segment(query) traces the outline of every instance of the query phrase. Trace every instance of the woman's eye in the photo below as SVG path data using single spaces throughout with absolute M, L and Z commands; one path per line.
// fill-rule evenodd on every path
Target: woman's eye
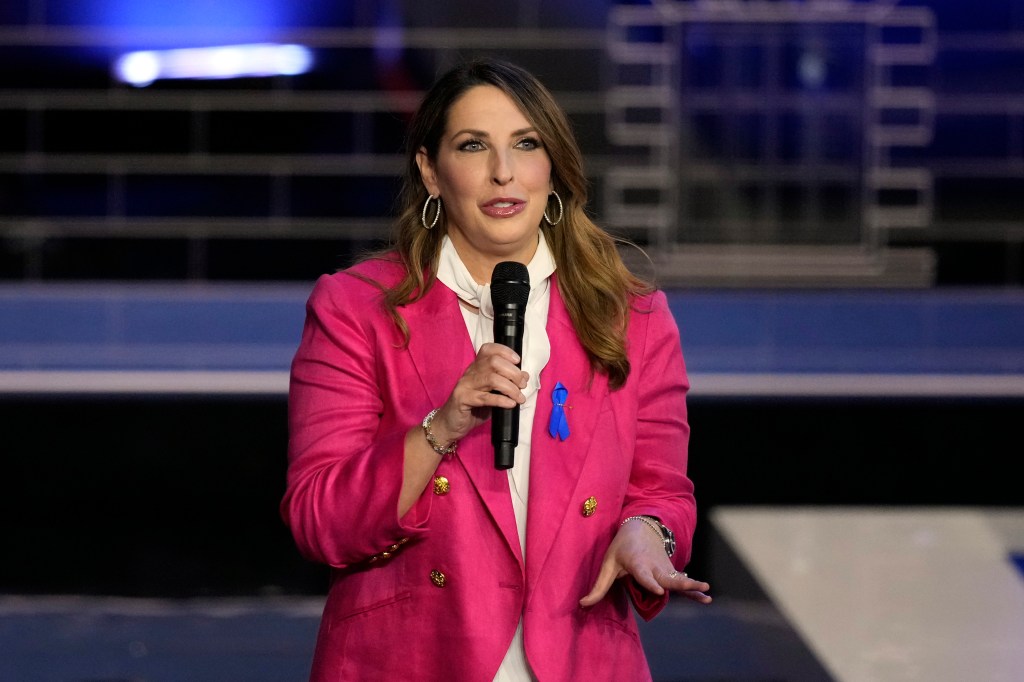
M 539 140 L 535 138 L 523 138 L 518 144 L 519 147 L 530 150 L 534 149 L 538 149 L 542 146 Z
M 463 142 L 458 148 L 463 151 L 477 151 L 483 149 L 483 143 L 479 140 L 474 139 Z

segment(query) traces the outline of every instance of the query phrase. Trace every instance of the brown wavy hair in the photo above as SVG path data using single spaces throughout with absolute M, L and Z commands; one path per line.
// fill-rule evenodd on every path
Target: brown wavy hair
M 554 228 L 542 220 L 540 225 L 555 260 L 557 283 L 578 337 L 589 358 L 592 370 L 606 374 L 612 390 L 622 386 L 631 372 L 626 347 L 626 331 L 633 298 L 652 292 L 654 286 L 627 270 L 616 248 L 619 241 L 597 226 L 587 214 L 588 184 L 583 168 L 583 158 L 569 120 L 548 89 L 531 73 L 504 60 L 479 59 L 459 64 L 441 77 L 428 92 L 410 123 L 406 138 L 406 165 L 400 195 L 393 247 L 376 258 L 400 259 L 406 273 L 394 287 L 384 288 L 384 304 L 408 341 L 408 328 L 397 309 L 418 300 L 433 286 L 445 228 L 424 229 L 420 217 L 426 194 L 415 156 L 422 147 L 434 161 L 451 106 L 468 90 L 481 84 L 497 87 L 516 103 L 537 132 L 551 161 L 553 186 L 563 201 L 563 218 Z M 548 215 L 557 215 L 557 210 L 550 207 Z

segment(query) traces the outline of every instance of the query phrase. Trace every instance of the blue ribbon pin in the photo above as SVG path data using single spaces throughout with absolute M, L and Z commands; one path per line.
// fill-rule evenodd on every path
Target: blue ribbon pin
M 565 404 L 568 394 L 568 390 L 558 381 L 552 393 L 553 407 L 549 423 L 549 434 L 554 438 L 558 438 L 563 441 L 569 437 L 570 433 L 565 410 Z

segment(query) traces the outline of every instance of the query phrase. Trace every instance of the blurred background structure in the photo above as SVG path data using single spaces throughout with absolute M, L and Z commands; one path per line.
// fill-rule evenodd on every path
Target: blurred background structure
M 937 0 L 511 0 L 505 3 L 422 3 L 403 0 L 235 0 L 152 3 L 117 0 L 4 0 L 0 8 L 0 447 L 7 470 L 0 500 L 0 647 L 17 653 L 0 665 L 2 679 L 301 679 L 327 574 L 299 559 L 277 514 L 285 467 L 287 371 L 314 279 L 387 242 L 406 120 L 434 76 L 459 59 L 486 54 L 510 58 L 541 76 L 569 112 L 582 144 L 592 185 L 591 210 L 601 224 L 644 248 L 623 250 L 628 262 L 668 290 L 691 373 L 691 466 L 703 519 L 690 572 L 710 578 L 720 599 L 708 612 L 677 609 L 644 630 L 658 680 L 1014 679 L 1014 648 L 1024 634 L 1024 489 L 1015 468 L 1024 395 L 1024 0 L 960 3 Z M 860 604 L 898 601 L 872 591 L 878 571 L 937 589 L 921 599 L 944 601 L 942 577 L 900 552 L 942 545 L 969 573 L 983 564 L 997 603 L 965 608 L 954 620 L 984 639 L 982 660 L 946 659 L 944 637 L 901 640 L 929 619 L 901 620 L 915 605 L 870 619 L 838 649 L 824 633 L 830 620 L 772 584 L 769 573 L 787 569 L 761 541 L 791 538 L 797 576 L 826 551 L 864 572 L 812 574 L 824 595 L 862 589 Z M 841 548 L 827 541 L 836 532 L 859 535 Z M 227 624 L 227 640 L 196 636 Z M 217 653 L 237 652 L 235 672 Z
M 571 112 L 585 149 L 594 186 L 593 209 L 608 227 L 651 248 L 665 283 L 735 286 L 779 284 L 908 286 L 1021 284 L 1021 83 L 1020 6 L 1011 0 L 970 7 L 947 3 L 882 0 L 749 0 L 603 3 L 520 1 L 483 9 L 456 4 L 432 9 L 405 2 L 245 2 L 148 4 L 105 1 L 10 0 L 2 11 L 2 232 L 1 273 L 7 280 L 304 280 L 385 236 L 400 159 L 402 124 L 435 74 L 458 58 L 497 52 L 539 73 Z M 162 76 L 135 86 L 115 69 L 127 54 L 199 47 L 269 45 L 305 47 L 312 63 L 231 78 L 223 63 L 242 58 L 222 52 L 191 56 L 195 69 L 210 59 L 222 70 L 210 78 Z

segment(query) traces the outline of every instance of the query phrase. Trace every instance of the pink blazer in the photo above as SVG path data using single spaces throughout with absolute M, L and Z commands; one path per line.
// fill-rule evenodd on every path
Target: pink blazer
M 489 422 L 461 440 L 457 454 L 440 462 L 434 483 L 403 518 L 397 518 L 405 433 L 445 399 L 475 355 L 455 294 L 438 282 L 421 301 L 400 309 L 411 333 L 408 347 L 379 303 L 380 290 L 347 272 L 322 276 L 310 296 L 302 339 L 293 361 L 289 405 L 290 437 L 287 488 L 280 510 L 304 556 L 334 567 L 311 672 L 311 680 L 491 681 L 523 616 L 526 657 L 540 681 L 651 679 L 630 602 L 644 618 L 652 618 L 667 602 L 622 579 L 599 604 L 584 610 L 577 601 L 591 590 L 606 549 L 625 517 L 636 514 L 656 515 L 678 535 L 677 570 L 688 562 L 696 515 L 693 487 L 686 474 L 688 434 L 685 399 L 688 384 L 676 325 L 661 292 L 636 301 L 628 330 L 631 375 L 623 388 L 610 393 L 604 376 L 593 375 L 556 286 L 552 287 L 547 329 L 553 353 L 543 373 L 533 432 L 525 563 L 520 549 L 506 473 L 494 468 Z M 567 387 L 570 436 L 562 442 L 547 431 L 556 381 Z M 352 270 L 389 285 L 398 279 L 398 267 L 385 261 L 370 261 Z

